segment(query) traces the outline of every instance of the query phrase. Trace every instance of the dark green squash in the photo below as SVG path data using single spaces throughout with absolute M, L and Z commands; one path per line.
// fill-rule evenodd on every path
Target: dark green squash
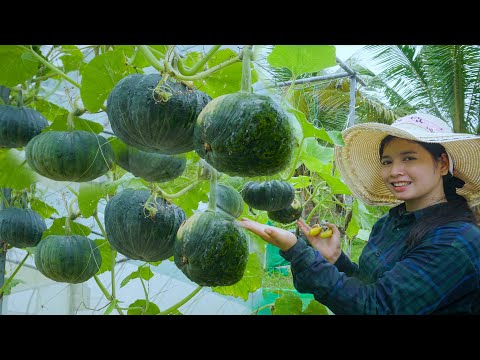
M 294 199 L 291 205 L 283 209 L 275 211 L 267 211 L 267 215 L 270 219 L 281 223 L 286 224 L 290 223 L 300 218 L 302 214 L 303 208 L 298 200 Z
M 39 134 L 44 128 L 48 126 L 48 122 L 44 116 L 39 112 L 28 107 L 7 105 L 0 105 L 0 148 L 16 148 L 26 146 L 33 137 Z
M 216 212 L 208 211 L 197 213 L 186 220 L 179 228 L 175 245 L 174 261 L 177 267 L 185 274 L 187 278 L 201 286 L 227 286 L 235 284 L 242 278 L 245 271 L 249 254 L 247 236 L 243 229 L 234 224 L 231 217 Z
M 112 129 L 116 136 L 127 144 L 144 151 L 159 152 L 172 155 L 188 152 L 194 149 L 193 142 L 193 129 L 198 115 L 203 108 L 211 99 L 208 95 L 200 91 L 188 87 L 182 83 L 168 80 L 162 84 L 161 89 L 167 97 L 171 95 L 168 99 L 160 99 L 154 90 L 162 78 L 159 74 L 131 74 L 118 82 L 107 99 L 107 113 Z
M 127 145 L 117 138 L 111 141 L 115 157 L 115 162 L 124 169 L 139 177 L 151 182 L 165 182 L 176 178 L 182 174 L 186 166 L 186 157 L 184 154 L 176 155 L 168 155 L 155 152 L 148 152 L 140 150 L 132 146 Z
M 26 159 L 30 167 L 42 176 L 59 181 L 86 182 L 97 178 L 107 173 L 111 168 L 113 161 L 113 151 L 108 141 L 102 136 L 90 132 L 79 130 L 74 131 L 50 131 L 42 133 L 36 136 L 30 141 L 26 147 Z
M 40 241 L 35 250 L 35 264 L 37 268 L 44 276 L 58 282 L 73 283 L 73 284 L 85 282 L 95 275 L 100 268 L 102 261 L 101 255 L 95 242 L 84 236 L 78 235 L 63 236 L 61 235 L 50 235 Z
M 220 210 L 225 212 L 237 219 L 243 212 L 244 208 L 244 202 L 241 195 L 237 190 L 230 186 L 223 184 L 217 184 L 216 201 L 216 205 Z
M 250 207 L 260 210 L 273 211 L 282 209 L 288 207 L 292 202 L 295 195 L 295 191 L 293 185 L 288 182 L 279 180 L 269 180 L 271 181 L 258 182 L 250 181 L 244 184 L 240 192 L 243 199 Z
M 196 152 L 216 169 L 229 175 L 247 177 L 251 176 L 272 175 L 286 168 L 290 161 L 294 145 L 294 137 L 288 114 L 269 96 L 257 94 L 239 92 L 220 96 L 209 102 L 198 116 L 194 132 L 194 143 Z
M 123 189 L 107 202 L 104 213 L 105 228 L 108 241 L 117 251 L 131 259 L 147 261 L 151 262 L 165 260 L 173 255 L 176 232 L 186 217 L 182 209 L 160 197 L 156 199 L 157 212 L 153 217 L 144 206 L 151 194 L 148 190 Z
M 20 248 L 33 247 L 37 245 L 47 227 L 45 221 L 38 213 L 31 209 L 23 209 L 12 207 L 0 210 L 0 241 L 4 241 L 14 247 Z

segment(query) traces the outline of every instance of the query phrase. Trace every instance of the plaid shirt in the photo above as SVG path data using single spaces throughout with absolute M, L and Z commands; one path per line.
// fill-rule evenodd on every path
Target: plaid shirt
M 359 264 L 352 263 L 343 251 L 335 264 L 331 264 L 317 251 L 300 238 L 295 245 L 286 251 L 280 251 L 281 255 L 291 263 L 294 285 L 299 292 L 313 294 L 316 300 L 325 305 L 335 314 L 469 314 L 480 313 L 480 229 L 473 224 L 464 222 L 452 222 L 441 226 L 427 233 L 419 244 L 407 252 L 405 238 L 412 227 L 439 204 L 409 213 L 405 211 L 405 206 L 402 204 L 392 209 L 378 220 L 373 227 L 368 241 L 359 258 Z

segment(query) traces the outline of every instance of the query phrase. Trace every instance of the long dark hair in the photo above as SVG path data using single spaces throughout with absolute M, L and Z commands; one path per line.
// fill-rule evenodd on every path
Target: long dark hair
M 447 202 L 439 205 L 428 215 L 422 218 L 422 221 L 416 223 L 409 233 L 406 240 L 407 247 L 411 248 L 418 244 L 427 232 L 431 231 L 437 227 L 453 221 L 459 221 L 468 222 L 476 224 L 477 220 L 474 213 L 469 206 L 466 199 L 457 193 L 455 189 L 463 187 L 465 181 L 453 176 L 449 171 L 443 178 L 443 186 Z M 426 143 L 417 141 L 413 141 L 427 150 L 432 156 L 435 162 L 439 161 L 442 154 L 447 153 L 443 145 L 436 143 Z M 382 140 L 379 149 L 380 160 L 383 155 L 384 147 L 397 137 L 389 135 Z

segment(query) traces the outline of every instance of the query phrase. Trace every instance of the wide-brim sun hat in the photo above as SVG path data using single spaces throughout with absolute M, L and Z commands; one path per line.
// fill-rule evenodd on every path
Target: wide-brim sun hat
M 336 164 L 344 181 L 354 195 L 367 205 L 382 205 L 391 206 L 401 203 L 387 188 L 381 177 L 381 166 L 379 154 L 379 147 L 382 139 L 389 135 L 410 140 L 431 143 L 441 143 L 445 148 L 450 160 L 453 164 L 453 175 L 466 183 L 462 188 L 457 189 L 457 193 L 465 197 L 471 207 L 480 204 L 480 136 L 462 133 L 454 133 L 446 122 L 431 115 L 418 113 L 405 116 L 396 120 L 392 125 L 373 122 L 355 125 L 343 131 L 344 146 L 335 146 L 334 153 Z

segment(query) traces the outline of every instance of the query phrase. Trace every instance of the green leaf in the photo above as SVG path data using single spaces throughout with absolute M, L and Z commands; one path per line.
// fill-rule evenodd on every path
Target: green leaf
M 49 131 L 67 131 L 67 121 L 69 110 L 58 106 L 46 100 L 42 99 L 37 99 L 35 103 L 36 110 L 43 114 L 51 123 L 49 126 L 42 130 L 42 132 Z M 74 130 L 82 130 L 95 133 L 97 134 L 101 133 L 104 129 L 102 125 L 96 122 L 78 117 L 75 116 L 73 119 L 74 125 Z
M 66 235 L 65 229 L 65 225 L 66 217 L 61 217 L 63 218 L 58 218 L 54 220 L 51 226 L 42 234 L 42 239 L 50 235 L 62 235 L 62 236 Z M 91 229 L 86 226 L 70 220 L 71 235 L 78 235 L 87 236 L 91 233 Z
M 59 215 L 58 211 L 54 208 L 47 204 L 37 198 L 33 198 L 30 202 L 31 209 L 35 211 L 44 218 L 50 218 L 55 212 L 58 216 Z
M 101 266 L 96 275 L 101 274 L 106 271 L 112 271 L 115 264 L 112 264 L 113 260 L 117 255 L 117 251 L 111 248 L 110 244 L 107 240 L 103 239 L 95 239 L 94 241 L 96 245 L 100 252 L 102 260 Z
M 286 110 L 294 114 L 301 126 L 304 138 L 308 138 L 313 137 L 320 139 L 332 144 L 340 145 L 344 145 L 343 140 L 340 135 L 340 141 L 339 139 L 337 131 L 331 131 L 327 132 L 324 128 L 318 128 L 309 122 L 308 122 L 304 113 L 294 108 L 290 108 Z M 333 138 L 329 135 L 332 134 Z
M 311 177 L 301 175 L 303 176 L 293 177 L 292 177 L 288 182 L 292 184 L 293 185 L 295 189 L 302 189 L 312 185 L 312 182 Z
M 302 309 L 303 305 L 302 301 L 299 296 L 291 292 L 288 291 L 283 293 L 283 295 L 279 297 L 275 300 L 275 304 L 272 310 L 272 315 L 297 315 L 302 314 Z
M 78 198 L 78 202 L 79 208 L 83 217 L 87 218 L 93 215 L 97 207 L 98 203 L 102 198 L 106 197 L 110 190 L 108 186 L 104 183 L 86 182 L 80 183 Z
M 0 188 L 11 188 L 17 190 L 22 190 L 31 186 L 37 179 L 36 173 L 32 171 L 24 159 L 21 158 L 19 151 L 12 149 L 0 149 Z
M 371 230 L 360 229 L 358 232 L 358 235 L 357 233 L 356 238 L 364 241 L 368 241 L 371 231 Z
M 126 65 L 124 56 L 122 52 L 114 50 L 99 55 L 92 59 L 87 65 L 83 67 L 82 74 L 82 80 L 80 92 L 83 104 L 88 111 L 92 113 L 97 112 L 103 105 L 108 96 L 114 87 L 121 79 L 134 72 L 134 69 Z
M 331 175 L 326 173 L 321 173 L 320 175 L 327 183 L 330 189 L 333 194 L 344 194 L 349 195 L 351 194 L 350 190 L 343 182 L 340 178 Z
M 336 50 L 335 46 L 327 45 L 276 45 L 268 57 L 267 60 L 271 66 L 278 68 L 289 68 L 295 77 L 295 78 L 304 73 L 315 73 L 326 68 L 331 67 L 336 65 Z
M 254 292 L 260 288 L 262 284 L 263 268 L 260 262 L 259 256 L 255 253 L 250 253 L 249 255 L 245 272 L 241 280 L 235 284 L 230 286 L 226 286 L 212 287 L 212 290 L 219 293 L 224 295 L 228 295 L 241 298 L 246 301 L 248 298 L 249 294 Z
M 77 46 L 73 45 L 62 45 L 61 47 L 64 54 L 59 57 L 63 64 L 64 73 L 68 74 L 67 73 L 72 71 L 79 70 L 82 64 L 84 64 L 83 61 L 84 56 L 82 52 L 78 48 Z
M 9 45 L 0 45 L 0 62 L 2 70 L 0 72 L 0 84 L 7 87 L 13 87 L 31 78 L 37 73 L 38 61 L 30 51 L 19 46 Z
M 156 304 L 152 302 L 148 302 L 148 306 L 145 299 L 138 299 L 129 305 L 129 308 L 127 312 L 127 315 L 156 315 L 160 313 L 160 310 Z M 137 307 L 141 307 L 146 310 L 142 311 L 141 309 L 137 309 Z
M 355 199 L 352 205 L 352 217 L 346 230 L 347 236 L 351 239 L 358 234 L 359 230 L 362 229 L 370 230 L 373 226 L 377 219 L 375 215 L 370 213 L 363 203 Z
M 312 299 L 309 303 L 306 308 L 303 312 L 303 315 L 329 315 L 327 308 L 325 306 L 314 299 Z
M 187 217 L 193 215 L 194 211 L 198 209 L 198 206 L 200 202 L 208 203 L 208 196 L 210 189 L 210 181 L 201 181 L 199 184 L 179 198 L 175 198 L 171 200 L 172 202 L 183 209 Z M 178 187 L 175 190 L 170 187 L 167 191 L 162 185 L 162 189 L 170 193 L 174 193 L 179 191 Z
M 304 142 L 300 156 L 300 160 L 305 164 L 310 171 L 314 171 L 320 173 L 332 173 L 333 150 L 332 148 L 326 147 L 319 145 L 317 141 L 313 138 L 309 138 L 304 140 Z
M 194 85 L 200 90 L 208 94 L 212 99 L 224 94 L 228 94 L 240 91 L 241 87 L 242 69 L 242 62 L 239 61 L 217 71 L 203 79 L 194 81 Z M 216 52 L 208 62 L 208 69 L 238 55 L 232 49 L 223 49 Z M 253 85 L 258 79 L 258 73 L 253 69 L 253 65 L 252 63 L 251 82 Z
M 154 275 L 150 268 L 150 267 L 142 265 L 138 267 L 137 271 L 135 271 L 130 274 L 125 278 L 121 281 L 120 287 L 122 287 L 126 285 L 131 280 L 137 278 L 141 278 L 147 281 L 153 277 Z

